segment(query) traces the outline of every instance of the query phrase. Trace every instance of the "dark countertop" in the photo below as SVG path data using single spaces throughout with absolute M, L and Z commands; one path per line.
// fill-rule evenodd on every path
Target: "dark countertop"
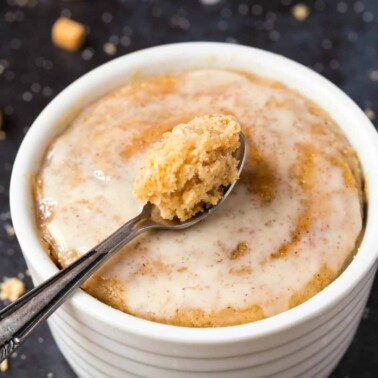
M 31 283 L 16 237 L 12 233 L 9 209 L 9 181 L 13 163 L 19 145 L 32 122 L 51 99 L 70 83 L 88 71 L 113 58 L 146 47 L 173 42 L 202 40 L 225 41 L 258 47 L 284 55 L 318 71 L 342 89 L 373 118 L 378 111 L 378 0 L 353 0 L 335 1 L 329 0 L 301 1 L 309 6 L 311 15 L 302 23 L 292 16 L 291 7 L 299 1 L 283 0 L 236 1 L 198 0 L 175 1 L 101 0 L 64 1 L 60 0 L 0 0 L 0 107 L 5 115 L 3 131 L 0 135 L 0 281 L 7 276 L 20 276 L 30 289 Z M 75 376 L 57 348 L 45 324 L 9 360 L 9 371 L 0 375 L 9 378 L 70 378 Z M 378 282 L 377 279 L 360 326 L 351 346 L 331 377 L 337 378 L 372 378 L 378 376 Z M 88 28 L 87 44 L 82 51 L 75 53 L 66 52 L 53 46 L 50 41 L 50 27 L 61 14 L 86 24 Z

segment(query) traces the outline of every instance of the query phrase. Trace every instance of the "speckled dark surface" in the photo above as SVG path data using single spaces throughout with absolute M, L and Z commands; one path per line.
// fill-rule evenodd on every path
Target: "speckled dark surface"
M 177 1 L 101 0 L 73 1 L 51 0 L 0 0 L 0 107 L 5 115 L 3 131 L 0 135 L 0 280 L 7 276 L 20 276 L 31 289 L 31 282 L 15 236 L 11 235 L 9 207 L 9 183 L 12 166 L 19 145 L 32 122 L 49 101 L 76 78 L 114 57 L 147 47 L 171 42 L 203 40 L 225 41 L 258 47 L 284 55 L 317 70 L 345 91 L 373 118 L 378 111 L 378 0 L 356 1 L 352 0 L 338 1 L 326 0 L 302 1 L 310 7 L 309 17 L 303 22 L 296 20 L 291 13 L 292 7 L 299 1 L 283 0 L 237 1 L 195 0 Z M 75 376 L 57 348 L 45 324 L 10 359 L 9 371 L 0 375 L 9 378 L 36 378 L 43 377 L 70 378 Z M 378 376 L 378 284 L 377 279 L 363 319 L 351 346 L 331 377 L 337 378 L 372 378 Z M 88 38 L 84 50 L 76 53 L 68 53 L 53 46 L 50 41 L 50 29 L 53 21 L 62 14 L 88 25 Z

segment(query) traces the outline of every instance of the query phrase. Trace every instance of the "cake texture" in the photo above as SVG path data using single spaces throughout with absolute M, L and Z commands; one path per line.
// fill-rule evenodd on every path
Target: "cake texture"
M 215 115 L 205 115 L 196 118 L 185 124 L 180 124 L 174 127 L 172 131 L 163 134 L 162 139 L 153 145 L 146 155 L 134 184 L 134 194 L 143 204 L 150 202 L 158 207 L 163 218 L 171 220 L 176 217 L 183 221 L 188 219 L 212 206 L 216 205 L 223 195 L 224 188 L 238 179 L 238 161 L 234 155 L 240 144 L 239 139 L 240 126 L 233 116 Z

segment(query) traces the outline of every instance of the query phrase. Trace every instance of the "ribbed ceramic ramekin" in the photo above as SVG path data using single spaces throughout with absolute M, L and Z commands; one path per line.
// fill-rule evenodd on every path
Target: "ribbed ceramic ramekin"
M 341 276 L 322 291 L 300 306 L 265 320 L 238 326 L 209 329 L 197 329 L 164 325 L 130 316 L 107 306 L 79 289 L 49 320 L 50 328 L 59 347 L 77 374 L 82 378 L 125 377 L 242 377 L 319 378 L 328 376 L 350 344 L 359 322 L 370 291 L 377 265 L 378 249 L 378 234 L 375 229 L 378 219 L 378 135 L 362 111 L 339 89 L 322 77 L 301 65 L 280 56 L 253 48 L 219 43 L 185 43 L 158 47 L 123 56 L 92 71 L 68 87 L 50 103 L 37 119 L 26 136 L 17 156 L 11 180 L 11 210 L 15 229 L 34 282 L 38 284 L 55 273 L 57 269 L 44 252 L 36 229 L 30 178 L 37 170 L 47 145 L 76 112 L 105 93 L 127 82 L 137 72 L 140 76 L 203 67 L 218 67 L 242 70 L 278 80 L 302 93 L 330 113 L 342 129 L 359 155 L 366 180 L 368 202 L 365 234 L 354 259 Z

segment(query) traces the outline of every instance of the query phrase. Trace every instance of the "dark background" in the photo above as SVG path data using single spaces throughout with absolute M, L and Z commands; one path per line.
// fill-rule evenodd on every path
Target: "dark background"
M 368 115 L 374 123 L 378 109 L 378 0 L 353 0 L 335 1 L 317 0 L 300 2 L 308 5 L 310 12 L 308 18 L 302 22 L 293 17 L 292 9 L 299 1 L 283 0 L 238 1 L 196 0 L 177 1 L 103 0 L 0 0 L 0 108 L 4 114 L 3 131 L 0 131 L 0 283 L 5 277 L 18 276 L 31 288 L 31 282 L 17 240 L 12 231 L 9 209 L 9 183 L 12 166 L 19 145 L 31 124 L 48 102 L 70 83 L 88 71 L 113 58 L 146 47 L 175 42 L 204 40 L 224 41 L 258 47 L 284 55 L 318 71 L 346 92 Z M 46 326 L 42 326 L 9 360 L 9 371 L 0 375 L 10 378 L 69 378 L 76 377 L 58 350 Z M 350 348 L 333 374 L 332 378 L 378 378 L 378 284 L 377 279 L 358 331 Z M 84 23 L 87 28 L 87 43 L 80 52 L 69 53 L 53 46 L 50 40 L 50 30 L 54 20 L 63 15 Z

